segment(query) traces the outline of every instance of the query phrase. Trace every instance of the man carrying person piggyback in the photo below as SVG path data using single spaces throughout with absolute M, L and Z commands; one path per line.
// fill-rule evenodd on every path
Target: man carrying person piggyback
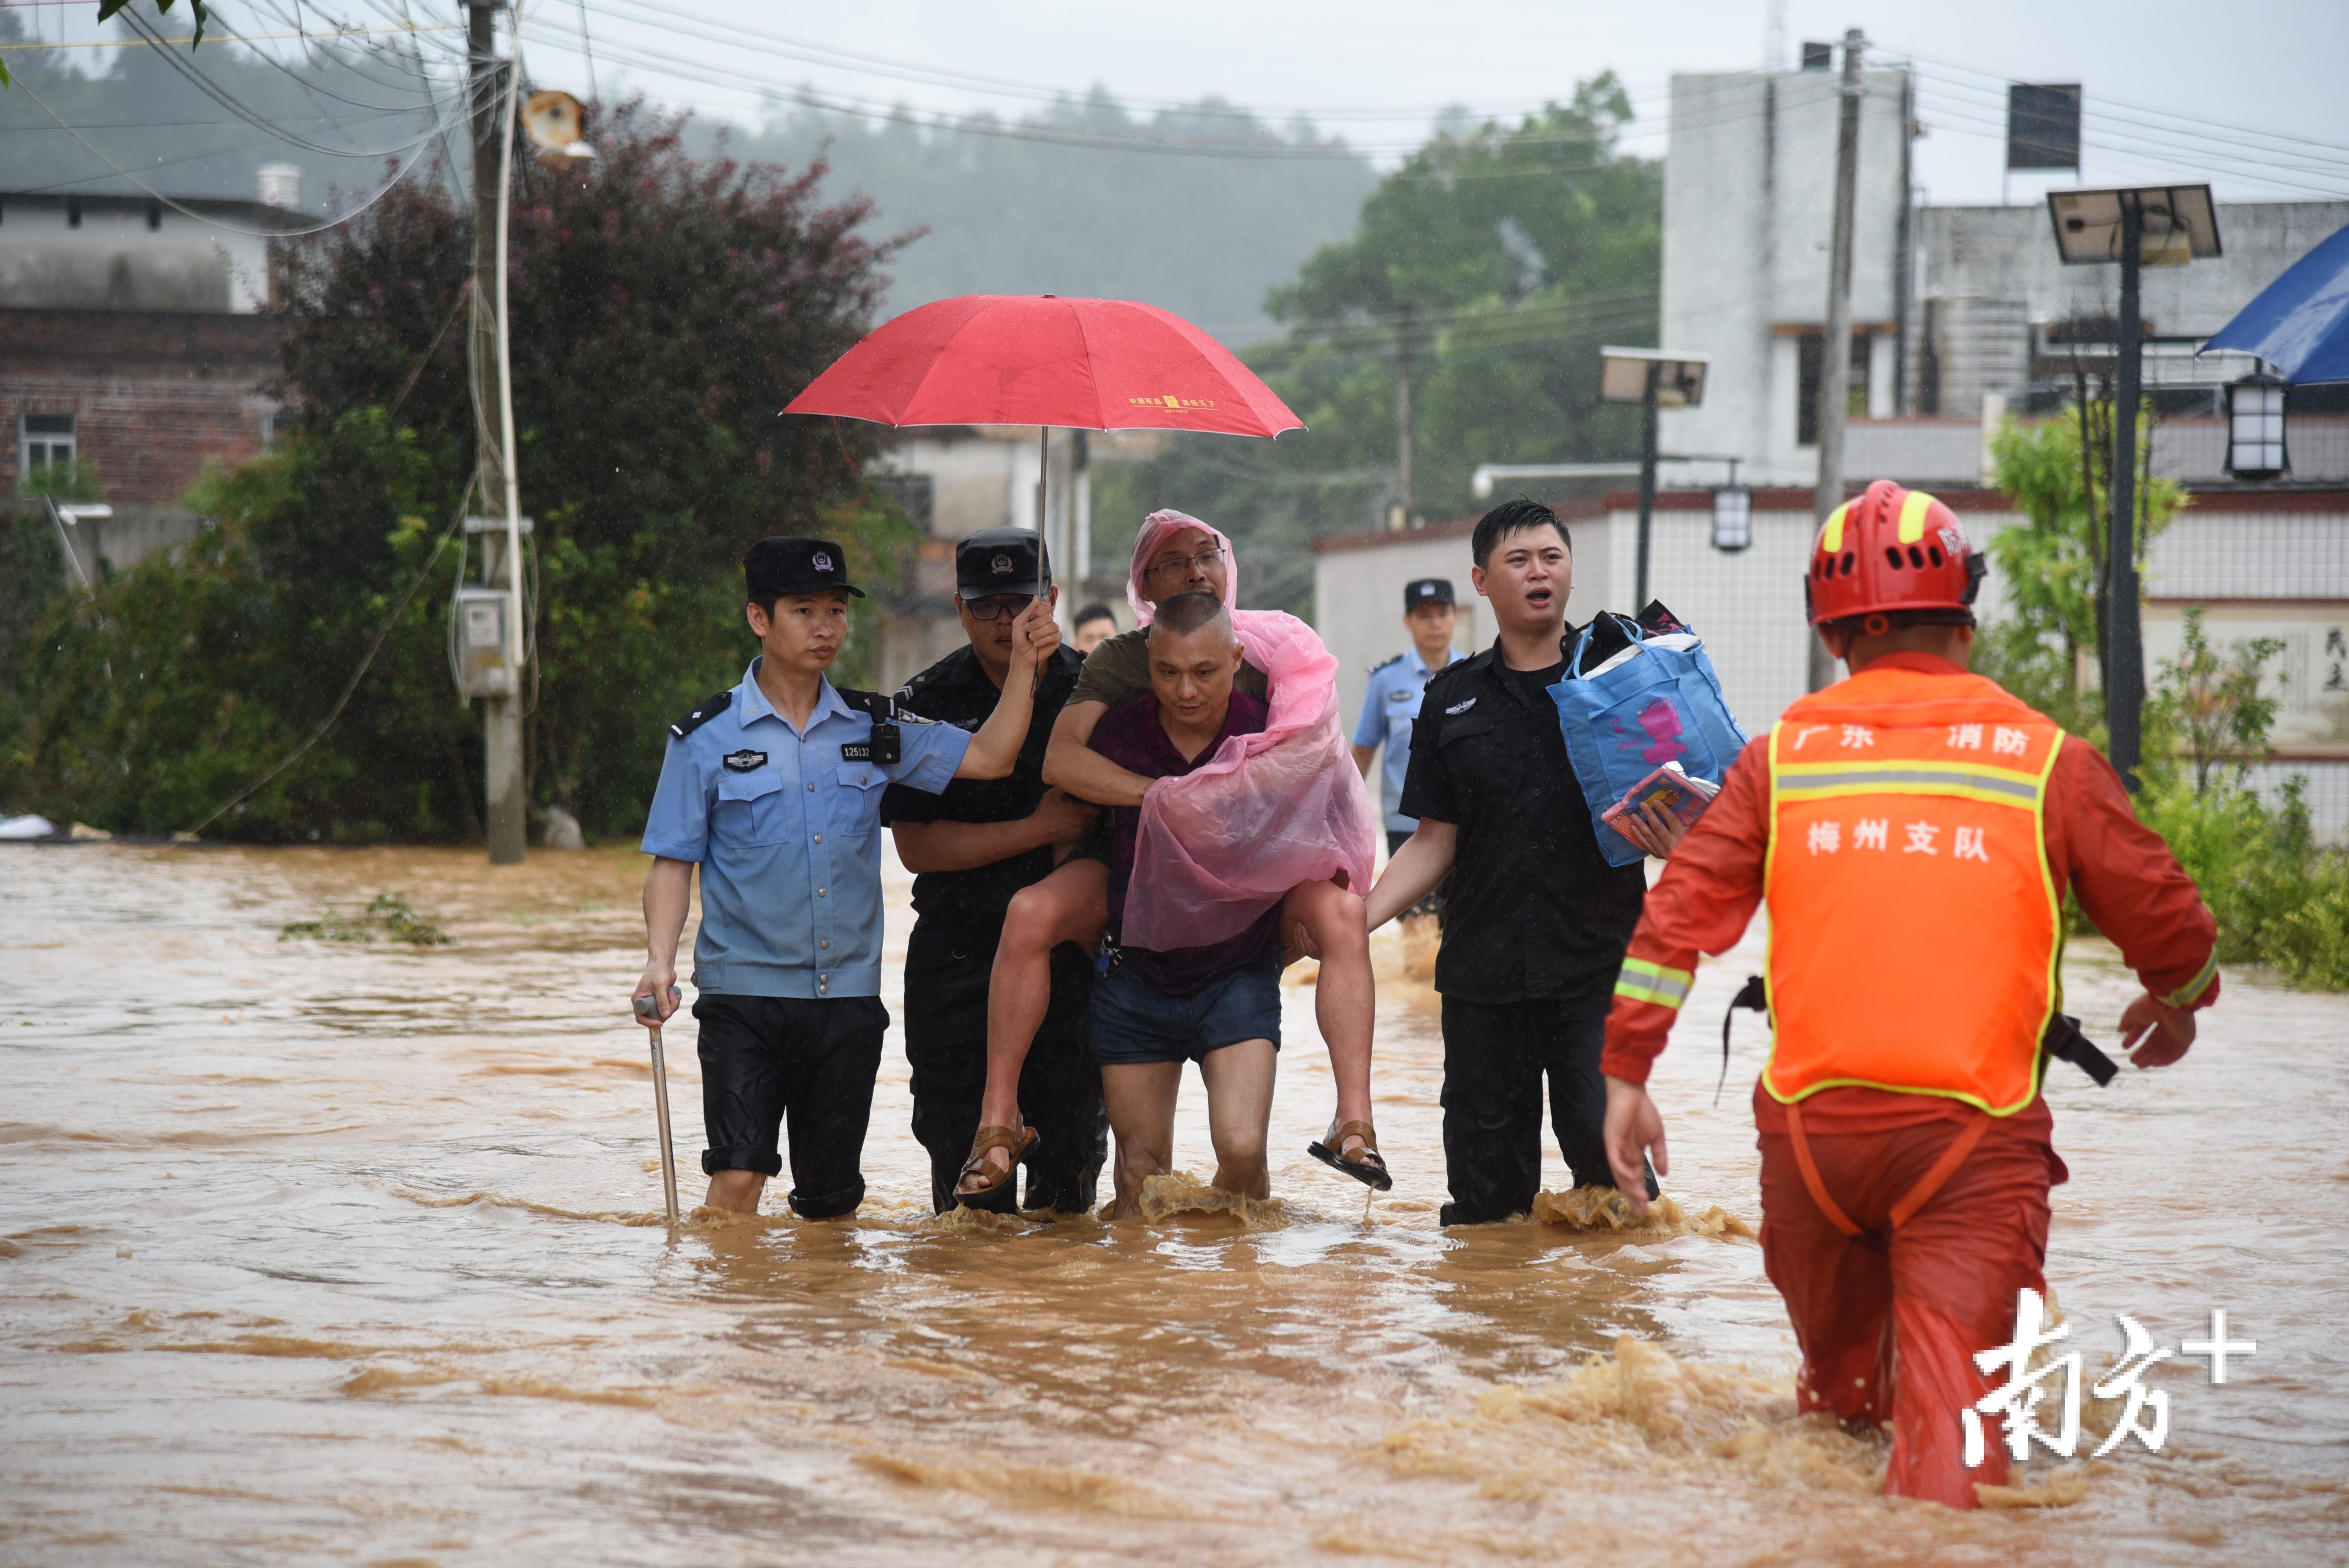
M 1093 1044 L 1115 1140 L 1116 1218 L 1139 1217 L 1145 1180 L 1171 1170 L 1174 1109 L 1185 1061 L 1197 1062 L 1207 1090 L 1217 1190 L 1260 1200 L 1269 1195 L 1267 1138 L 1280 1036 L 1281 904 L 1273 902 L 1240 934 L 1200 947 L 1153 951 L 1120 943 L 1133 887 L 1143 810 L 1138 805 L 1112 807 L 1108 897 L 1112 964 L 1093 990 Z M 1161 602 L 1147 634 L 1151 690 L 1104 713 L 1087 738 L 1090 748 L 1133 774 L 1153 779 L 1187 775 L 1214 758 L 1226 738 L 1264 731 L 1269 708 L 1264 699 L 1234 690 L 1243 652 L 1227 609 L 1211 593 L 1187 591 Z

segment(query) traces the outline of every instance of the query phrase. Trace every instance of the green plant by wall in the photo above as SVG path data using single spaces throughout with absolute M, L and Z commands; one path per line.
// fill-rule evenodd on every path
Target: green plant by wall
M 24 472 L 16 487 L 19 497 L 48 497 L 58 500 L 89 502 L 102 500 L 101 481 L 95 465 L 86 460 L 71 459 L 32 466 Z
M 2276 638 L 2248 639 L 2221 653 L 2208 639 L 2199 606 L 2188 610 L 2180 655 L 2163 663 L 2147 707 L 2146 786 L 2137 800 L 2140 819 L 2162 835 L 2198 886 L 2217 920 L 2220 962 L 2269 965 L 2291 985 L 2314 990 L 2349 991 L 2349 856 L 2317 845 L 2304 798 L 2305 777 L 2292 778 L 2275 800 L 2263 799 L 2248 783 L 2251 765 L 2271 755 L 2267 738 L 2281 702 L 2261 691 L 2263 667 L 2283 650 Z

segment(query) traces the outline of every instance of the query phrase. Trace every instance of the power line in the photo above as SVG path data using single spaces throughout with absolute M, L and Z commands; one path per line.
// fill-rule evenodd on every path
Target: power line
M 396 156 L 429 140 L 434 133 L 430 129 L 411 140 L 390 147 L 364 150 L 336 148 L 309 139 L 289 129 L 245 103 L 218 84 L 203 71 L 168 48 L 160 57 L 192 86 L 233 114 L 285 142 L 326 156 L 372 159 Z M 144 20 L 129 9 L 119 14 L 131 29 L 154 42 L 162 42 Z
M 761 52 L 893 80 L 962 88 L 991 96 L 1051 102 L 1075 98 L 1064 87 L 923 64 L 842 47 L 747 26 L 716 29 L 694 24 L 677 14 L 626 0 L 597 0 L 607 13 L 615 3 L 639 14 L 640 20 L 665 32 L 690 32 L 737 47 L 747 38 L 759 40 Z M 1207 114 L 1223 113 L 1257 118 L 1276 116 L 1340 119 L 1431 118 L 1460 106 L 1213 106 L 1129 95 L 1120 100 L 1141 107 Z M 1535 112 L 1540 103 L 1513 103 L 1467 110 L 1474 115 Z

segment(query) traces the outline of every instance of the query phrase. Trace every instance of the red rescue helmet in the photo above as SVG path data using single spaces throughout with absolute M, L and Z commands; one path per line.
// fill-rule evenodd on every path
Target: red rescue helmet
M 1908 490 L 1889 480 L 1878 480 L 1829 515 L 1817 536 L 1806 582 L 1806 605 L 1811 624 L 1902 612 L 1942 612 L 1930 618 L 1971 625 L 1971 607 L 1987 568 L 1982 554 L 1971 547 L 1958 517 L 1946 504 L 1928 493 Z

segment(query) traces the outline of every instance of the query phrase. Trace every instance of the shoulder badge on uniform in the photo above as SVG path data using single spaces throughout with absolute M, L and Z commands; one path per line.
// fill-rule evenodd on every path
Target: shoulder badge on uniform
M 1375 675 L 1402 662 L 1404 655 L 1399 653 L 1385 660 L 1371 666 L 1368 673 Z
M 727 711 L 730 704 L 733 690 L 730 688 L 706 698 L 685 717 L 669 727 L 670 733 L 677 738 L 683 739 L 711 719 Z
M 902 705 L 902 692 L 896 696 L 856 689 L 835 687 L 834 691 L 851 709 L 865 713 L 879 723 L 895 722 L 900 725 L 931 725 L 941 721 L 906 711 Z M 893 717 L 893 702 L 897 704 Z
M 891 695 L 859 689 L 834 686 L 834 690 L 844 705 L 853 710 L 863 712 L 877 720 L 885 721 L 891 717 L 894 699 Z

